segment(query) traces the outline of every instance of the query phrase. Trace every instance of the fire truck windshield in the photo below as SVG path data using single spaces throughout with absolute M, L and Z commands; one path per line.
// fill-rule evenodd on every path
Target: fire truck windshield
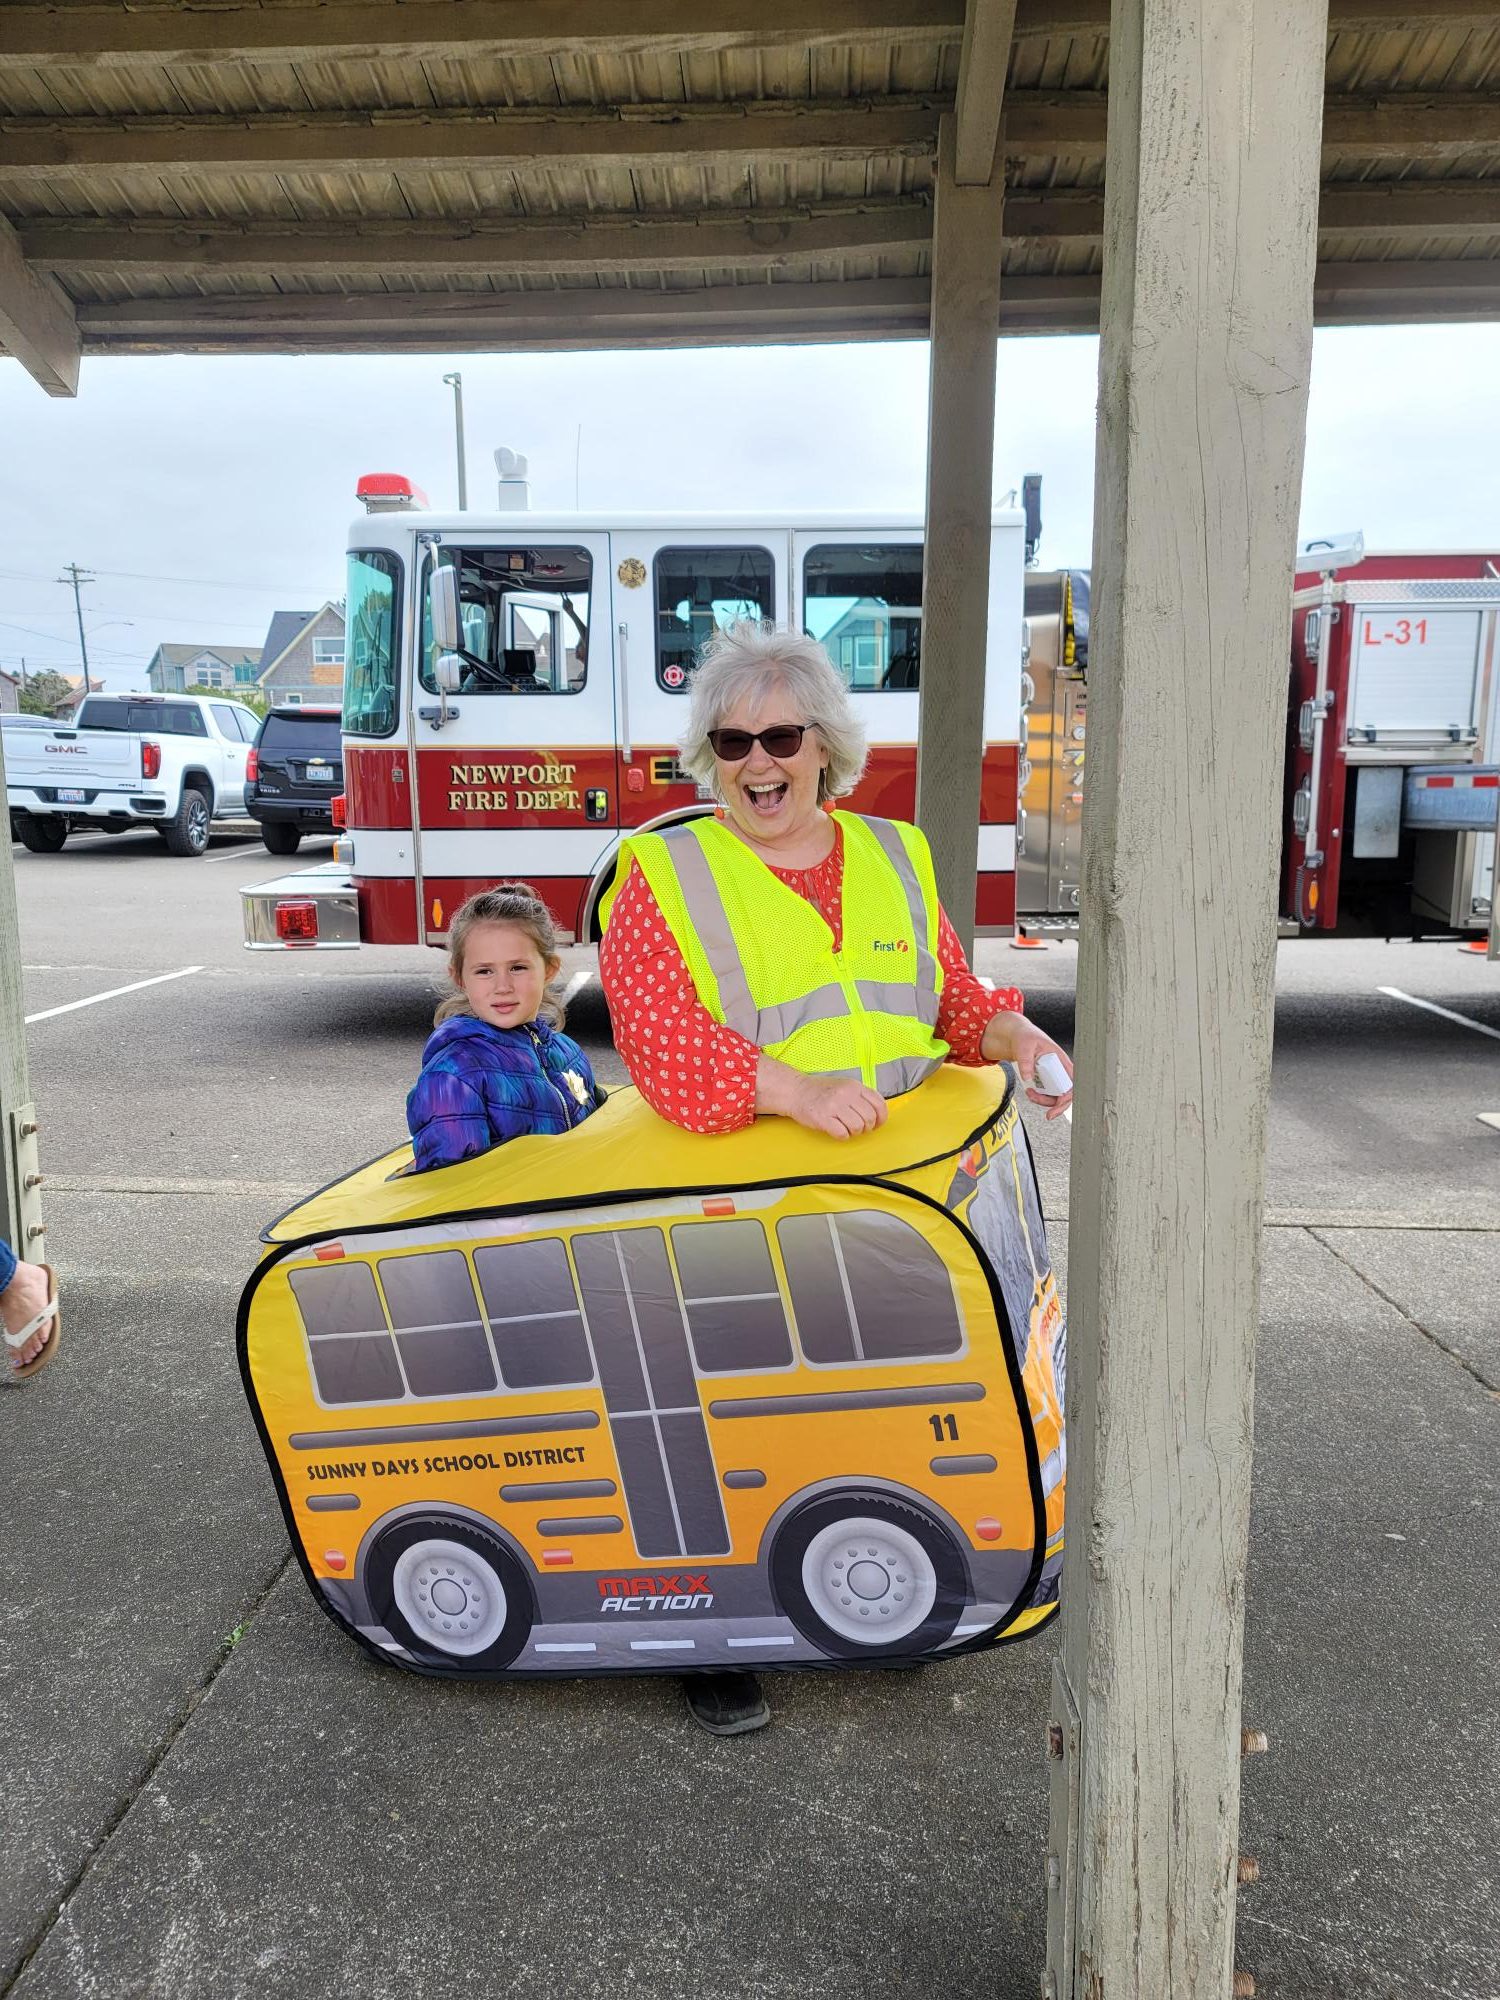
M 401 568 L 398 558 L 381 550 L 351 551 L 348 562 L 346 659 L 343 699 L 343 730 L 355 736 L 390 736 L 397 720 L 396 606 Z
M 444 544 L 435 559 L 458 570 L 462 629 L 463 693 L 478 695 L 572 694 L 584 688 L 587 676 L 592 564 L 587 551 L 579 547 L 459 547 Z M 424 581 L 420 659 L 422 686 L 435 693 L 437 648 L 430 615 L 429 570 Z

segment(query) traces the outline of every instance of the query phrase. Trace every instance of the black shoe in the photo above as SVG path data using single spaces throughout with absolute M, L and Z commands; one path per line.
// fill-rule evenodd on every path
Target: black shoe
M 684 1679 L 682 1684 L 688 1707 L 695 1721 L 706 1730 L 716 1735 L 731 1736 L 758 1730 L 766 1726 L 770 1717 L 757 1677 L 751 1672 L 725 1671 L 698 1674 Z

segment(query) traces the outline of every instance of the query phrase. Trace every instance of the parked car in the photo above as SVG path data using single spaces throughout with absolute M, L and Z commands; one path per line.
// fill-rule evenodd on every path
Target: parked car
M 341 712 L 336 707 L 288 706 L 273 707 L 261 725 L 247 771 L 246 810 L 260 825 L 264 846 L 275 855 L 294 854 L 304 833 L 332 833 L 332 800 L 343 791 Z
M 86 697 L 75 724 L 49 723 L 42 729 L 6 729 L 7 799 L 17 837 L 33 852 L 59 852 L 73 827 L 116 832 L 140 825 L 153 825 L 173 854 L 190 858 L 206 851 L 212 821 L 245 814 L 245 765 L 259 725 L 253 712 L 230 701 L 191 696 L 100 694 Z

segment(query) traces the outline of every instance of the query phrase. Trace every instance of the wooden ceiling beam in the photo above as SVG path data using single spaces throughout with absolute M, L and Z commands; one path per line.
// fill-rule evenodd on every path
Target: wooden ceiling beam
M 45 183 L 60 175 L 140 171 L 152 174 L 351 172 L 393 169 L 513 169 L 719 157 L 851 157 L 931 153 L 943 98 L 920 96 L 875 100 L 691 106 L 673 104 L 559 111 L 319 113 L 183 119 L 0 119 L 0 184 Z M 1500 146 L 1500 92 L 1453 92 L 1361 97 L 1330 95 L 1325 107 L 1324 157 L 1386 157 L 1455 163 Z M 1061 156 L 1103 159 L 1108 104 L 1104 92 L 1010 91 L 1005 94 L 1003 153 L 1012 160 Z M 972 140 L 976 159 L 983 153 L 984 133 Z
M 1466 180 L 1328 183 L 1320 195 L 1318 226 L 1321 233 L 1354 232 L 1418 239 L 1500 241 L 1500 180 Z M 1006 241 L 1040 247 L 1102 242 L 1105 197 L 1102 188 L 1013 190 L 1006 196 Z
M 56 284 L 28 267 L 13 229 L 0 217 L 0 350 L 17 359 L 49 395 L 72 398 L 77 392 L 81 346 L 73 308 Z
M 714 157 L 792 157 L 809 152 L 827 158 L 931 152 L 945 98 L 920 96 L 872 100 L 693 105 L 659 104 L 594 109 L 276 114 L 236 117 L 41 120 L 0 118 L 0 183 L 47 181 L 60 173 L 147 171 L 156 174 L 323 172 L 392 168 L 504 169 L 561 164 L 580 166 Z
M 931 231 L 931 207 L 921 198 L 780 211 L 706 211 L 692 217 L 561 217 L 465 224 L 431 220 L 393 224 L 343 222 L 186 225 L 177 220 L 107 222 L 52 219 L 22 223 L 17 232 L 24 255 L 36 271 L 79 276 L 142 268 L 164 276 L 197 278 L 229 273 L 284 272 L 306 277 L 370 272 L 409 275 L 446 271 L 529 273 L 687 269 L 728 264 L 774 270 L 796 259 L 849 252 L 871 254 L 928 242 Z
M 954 180 L 958 186 L 986 186 L 994 173 L 1016 10 L 1016 0 L 968 0 L 955 102 L 956 131 Z
M 963 26 L 964 0 L 633 0 L 627 7 L 614 0 L 352 0 L 300 5 L 131 6 L 124 4 L 25 4 L 0 6 L 0 67 L 119 67 L 181 63 L 205 64 L 449 58 L 511 59 L 593 51 L 617 56 L 671 50 L 710 52 L 736 48 L 953 39 Z
M 61 6 L 12 0 L 0 8 L 0 67 L 106 67 L 355 60 L 536 57 L 591 48 L 607 54 L 957 39 L 965 26 L 965 0 L 633 0 L 628 8 L 610 0 L 483 0 L 326 0 L 326 4 L 133 6 L 119 0 Z M 1500 23 L 1496 0 L 1434 0 L 1424 9 L 1414 0 L 1330 0 L 1330 33 L 1401 30 L 1418 18 L 1425 30 L 1480 28 Z M 1015 35 L 1030 38 L 1108 34 L 1110 0 L 1017 0 Z

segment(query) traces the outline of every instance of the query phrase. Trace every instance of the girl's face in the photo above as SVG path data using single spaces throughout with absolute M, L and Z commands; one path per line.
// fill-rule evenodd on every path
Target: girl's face
M 559 969 L 559 959 L 545 959 L 528 933 L 518 925 L 500 922 L 482 922 L 474 925 L 466 937 L 461 974 L 451 976 L 466 996 L 475 1018 L 497 1027 L 514 1028 L 534 1022 L 539 1011 L 547 983 Z

